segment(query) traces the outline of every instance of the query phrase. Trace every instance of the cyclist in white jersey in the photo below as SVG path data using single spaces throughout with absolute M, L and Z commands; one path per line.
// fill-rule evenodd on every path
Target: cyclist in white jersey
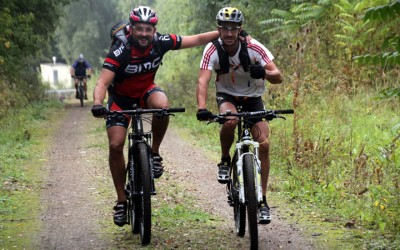
M 273 84 L 282 83 L 282 75 L 280 71 L 273 62 L 274 57 L 268 49 L 259 42 L 253 39 L 247 44 L 238 40 L 238 35 L 242 28 L 241 26 L 244 20 L 242 12 L 236 8 L 226 7 L 220 10 L 216 17 L 220 36 L 218 40 L 210 43 L 205 47 L 200 65 L 200 69 L 196 96 L 197 94 L 198 107 L 197 120 L 206 120 L 210 117 L 211 112 L 207 110 L 206 102 L 207 98 L 207 90 L 212 74 L 212 70 L 216 70 L 216 77 L 215 81 L 217 102 L 220 114 L 230 109 L 233 112 L 237 112 L 237 106 L 241 106 L 243 111 L 255 111 L 264 110 L 264 106 L 262 98 L 266 88 L 265 86 L 266 80 Z M 266 200 L 266 196 L 270 165 L 269 146 L 270 148 L 268 122 L 263 122 L 261 118 L 251 120 L 253 125 L 251 129 L 254 139 L 260 143 L 260 152 L 262 183 L 263 201 L 259 209 L 259 221 L 263 224 L 267 224 L 271 222 L 270 210 Z M 234 140 L 234 131 L 238 121 L 230 121 L 224 123 L 221 128 L 220 134 L 221 150 L 222 155 L 221 161 L 218 165 L 218 181 L 225 184 L 229 178 L 229 168 L 231 159 L 229 151 Z

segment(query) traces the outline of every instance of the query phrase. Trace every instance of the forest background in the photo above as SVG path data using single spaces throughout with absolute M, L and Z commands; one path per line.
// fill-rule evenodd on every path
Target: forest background
M 99 0 L 20 0 L 16 1 L 0 1 L 0 125 L 3 131 L 10 116 L 37 102 L 45 102 L 46 87 L 39 78 L 39 63 L 50 63 L 53 55 L 70 65 L 82 52 L 98 73 L 109 46 L 111 27 L 120 20 L 127 19 L 131 6 L 149 5 L 157 11 L 160 20 L 157 28 L 159 32 L 189 35 L 216 29 L 215 16 L 220 7 L 235 6 L 243 11 L 245 18 L 244 28 L 254 38 L 266 45 L 275 56 L 274 62 L 282 71 L 285 79 L 282 85 L 268 85 L 268 91 L 263 98 L 267 108 L 276 109 L 294 108 L 296 113 L 285 122 L 277 121 L 272 122 L 272 180 L 270 185 L 271 195 L 286 200 L 293 206 L 297 206 L 305 213 L 312 213 L 321 220 L 350 228 L 356 238 L 364 239 L 367 246 L 394 246 L 400 243 L 400 148 L 400 85 L 400 1 L 374 0 L 316 0 L 226 1 L 204 0 L 133 1 Z M 196 105 L 195 92 L 199 63 L 204 47 L 171 52 L 165 56 L 156 80 L 168 94 L 173 106 L 186 106 L 187 116 L 177 117 L 182 127 L 194 134 L 212 152 L 218 153 L 218 128 L 214 126 L 205 126 L 195 120 Z M 0 168 L 0 185 L 6 181 L 14 170 L 3 164 Z M 0 139 L 6 142 L 7 148 L 1 146 L 1 157 L 9 159 L 10 137 L 4 137 Z M 215 89 L 210 85 L 209 109 L 216 111 L 213 96 Z M 1 191 L 2 202 L 9 194 L 5 191 Z M 19 139 L 11 143 L 21 143 Z M 91 81 L 92 88 L 96 81 Z

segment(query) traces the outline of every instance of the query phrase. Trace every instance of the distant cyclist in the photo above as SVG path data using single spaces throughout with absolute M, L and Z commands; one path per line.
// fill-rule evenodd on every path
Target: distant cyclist
M 87 78 L 90 78 L 91 72 L 92 74 L 92 69 L 90 65 L 84 58 L 83 54 L 79 54 L 79 56 L 77 60 L 73 63 L 70 70 L 71 76 L 74 80 L 76 92 L 75 98 L 79 99 L 78 94 L 78 84 L 79 80 L 82 80 L 84 84 L 85 96 L 85 100 L 87 100 L 88 99 L 87 94 Z

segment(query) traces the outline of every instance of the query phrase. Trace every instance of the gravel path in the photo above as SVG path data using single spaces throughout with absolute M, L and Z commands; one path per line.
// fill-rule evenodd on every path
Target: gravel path
M 44 225 L 36 247 L 40 249 L 110 249 L 112 244 L 102 237 L 102 226 L 97 220 L 100 216 L 101 201 L 96 201 L 93 194 L 97 192 L 91 179 L 95 166 L 88 156 L 84 143 L 93 119 L 90 115 L 90 106 L 82 108 L 74 104 L 66 107 L 67 114 L 54 136 L 53 145 L 48 153 L 47 169 L 49 174 L 47 182 L 44 186 L 41 200 L 43 205 L 41 219 Z M 198 206 L 205 211 L 224 219 L 226 223 L 226 230 L 234 232 L 234 223 L 232 219 L 232 208 L 227 205 L 225 187 L 216 181 L 216 163 L 208 160 L 206 155 L 192 145 L 180 138 L 174 130 L 170 128 L 160 150 L 165 162 L 166 170 L 177 182 L 187 183 L 187 191 L 199 199 Z M 314 249 L 313 245 L 301 233 L 297 227 L 282 220 L 279 215 L 279 207 L 275 207 L 273 221 L 270 225 L 259 225 L 260 249 Z M 179 154 L 179 159 L 175 156 Z

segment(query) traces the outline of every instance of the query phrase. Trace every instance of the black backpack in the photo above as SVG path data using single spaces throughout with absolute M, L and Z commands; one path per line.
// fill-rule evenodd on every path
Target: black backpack
M 219 59 L 220 69 L 216 70 L 217 74 L 225 74 L 229 73 L 229 57 L 228 55 L 222 47 L 217 38 L 216 40 L 212 41 L 217 50 Z M 245 40 L 244 42 L 241 42 L 241 48 L 239 53 L 239 57 L 240 63 L 246 73 L 249 71 L 249 66 L 251 63 L 247 48 L 247 44 Z

